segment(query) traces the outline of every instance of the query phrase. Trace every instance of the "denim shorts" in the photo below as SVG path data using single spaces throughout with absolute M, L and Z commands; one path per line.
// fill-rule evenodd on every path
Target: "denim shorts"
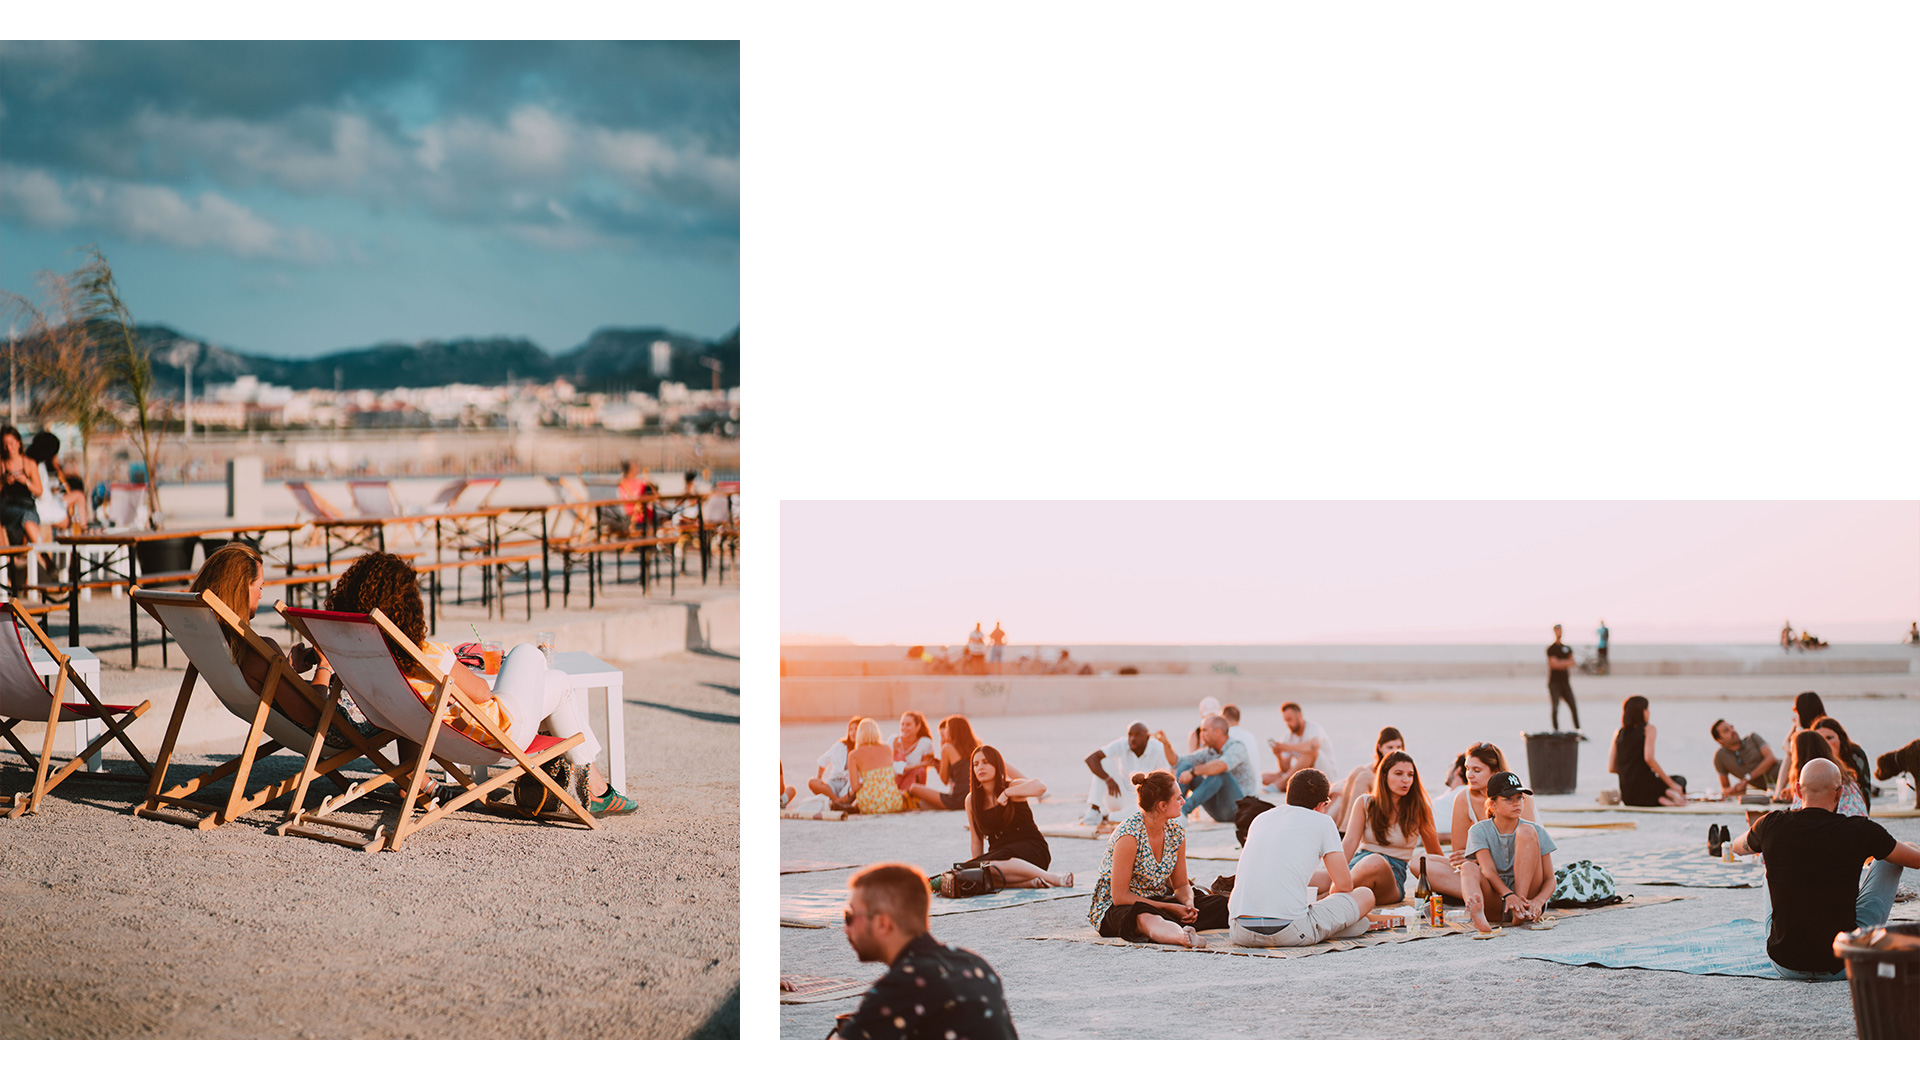
M 1366 856 L 1376 854 L 1387 861 L 1394 872 L 1401 895 L 1405 898 L 1408 867 L 1408 862 L 1393 856 L 1378 852 L 1369 851 L 1362 849 L 1355 854 L 1349 861 L 1349 870 Z

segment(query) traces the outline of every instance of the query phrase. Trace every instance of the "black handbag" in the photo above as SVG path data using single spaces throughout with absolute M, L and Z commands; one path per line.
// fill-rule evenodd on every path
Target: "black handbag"
M 941 896 L 960 899 L 997 893 L 1006 887 L 1004 873 L 997 868 L 989 866 L 966 867 L 956 863 L 946 874 L 941 875 Z

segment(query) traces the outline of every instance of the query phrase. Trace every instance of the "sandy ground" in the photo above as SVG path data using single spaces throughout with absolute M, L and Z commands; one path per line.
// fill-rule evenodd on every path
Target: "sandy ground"
M 0 931 L 9 952 L 0 980 L 0 1038 L 570 1038 L 737 1037 L 739 1020 L 738 661 L 729 654 L 684 654 L 625 664 L 628 790 L 642 809 L 591 832 L 461 812 L 417 835 L 403 851 L 375 853 L 269 834 L 286 800 L 207 833 L 131 816 L 132 786 L 75 778 L 51 796 L 39 815 L 0 823 Z M 256 766 L 256 775 L 290 775 L 299 761 L 284 752 Z M 25 786 L 25 770 L 8 754 L 3 779 L 10 791 Z
M 1073 931 L 1087 924 L 1084 897 L 934 919 L 935 937 L 982 953 L 1004 977 L 1018 1030 L 1026 1038 L 1719 1038 L 1744 1037 L 1845 1039 L 1854 1035 L 1849 988 L 1731 977 L 1573 967 L 1517 958 L 1521 952 L 1661 937 L 1736 919 L 1765 917 L 1761 891 L 1631 885 L 1622 892 L 1684 897 L 1677 902 L 1564 920 L 1554 930 L 1479 941 L 1459 936 L 1289 960 L 1170 953 L 1021 939 L 1035 933 Z M 1409 683 L 1370 700 L 1308 707 L 1308 715 L 1328 725 L 1344 768 L 1361 762 L 1380 723 L 1401 726 L 1426 773 L 1476 736 L 1518 743 L 1518 730 L 1544 727 L 1544 704 L 1526 703 L 1522 686 L 1444 684 L 1425 694 Z M 983 735 L 1054 790 L 1035 814 L 1044 825 L 1074 819 L 1089 776 L 1079 759 L 1137 718 L 1164 727 L 1193 723 L 1185 710 L 1008 719 L 983 724 Z M 969 854 L 961 814 L 917 813 L 841 822 L 782 821 L 781 859 L 867 862 L 900 858 L 937 870 Z M 1668 769 L 1706 776 L 1707 724 L 1718 715 L 1777 740 L 1791 700 L 1748 698 L 1746 680 L 1668 680 L 1654 707 Z M 1593 859 L 1704 842 L 1708 817 L 1623 813 L 1638 824 L 1633 832 L 1558 831 L 1556 860 Z M 1920 735 L 1920 714 L 1905 687 L 1851 699 L 1839 682 L 1815 686 L 1871 752 Z M 881 969 L 856 962 L 839 929 L 781 929 L 782 974 L 874 978 Z M 1588 805 L 1605 781 L 1605 741 L 1618 715 L 1597 702 L 1583 721 L 1596 740 L 1582 750 L 1579 793 L 1545 802 Z M 855 1000 L 780 1007 L 781 1037 L 817 1039 Z M 782 747 L 791 774 L 812 775 L 812 759 L 833 735 L 829 725 L 783 725 Z M 1055 869 L 1097 877 L 1105 842 L 1051 838 Z M 1920 842 L 1920 818 L 1882 821 L 1902 840 Z M 1234 869 L 1231 862 L 1194 862 L 1191 874 L 1203 883 Z M 1279 730 L 1278 714 L 1253 718 L 1259 735 Z M 1231 833 L 1204 833 L 1204 843 L 1231 842 Z

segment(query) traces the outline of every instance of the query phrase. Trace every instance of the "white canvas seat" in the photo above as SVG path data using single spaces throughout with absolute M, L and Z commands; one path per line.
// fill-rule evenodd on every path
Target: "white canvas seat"
M 401 817 L 386 847 L 398 851 L 407 836 L 478 799 L 484 808 L 487 794 L 528 775 L 547 787 L 582 825 L 599 827 L 571 792 L 559 786 L 540 766 L 583 741 L 579 733 L 563 739 L 538 734 L 523 752 L 454 684 L 452 677 L 433 677 L 434 691 L 429 700 L 415 688 L 388 647 L 389 640 L 431 671 L 417 647 L 379 610 L 367 615 L 287 607 L 277 602 L 276 611 L 324 655 L 369 722 L 422 748 L 411 764 L 404 764 L 408 789 L 401 801 Z M 332 815 L 385 782 L 378 776 L 361 790 L 323 801 L 310 813 L 303 809 L 305 785 L 312 777 L 305 775 L 285 832 L 378 850 L 378 837 L 368 829 Z M 428 760 L 437 761 L 466 791 L 416 815 L 412 809 L 423 785 Z M 445 722 L 458 709 L 493 741 L 477 740 Z M 366 840 L 349 840 L 307 829 L 311 822 L 362 834 Z M 485 782 L 477 782 L 460 766 L 505 768 Z
M 256 759 L 284 748 L 315 758 L 325 740 L 287 717 L 273 703 L 281 685 L 291 685 L 320 715 L 322 728 L 338 706 L 339 687 L 324 695 L 293 670 L 284 657 L 258 637 L 213 594 L 136 589 L 132 597 L 177 640 L 189 662 L 145 801 L 134 809 L 136 815 L 176 821 L 202 829 L 215 828 L 295 789 L 298 777 L 265 785 L 256 792 L 245 791 Z M 164 790 L 165 778 L 194 686 L 203 680 L 229 712 L 250 725 L 241 755 L 183 784 Z M 351 747 L 314 763 L 321 774 L 334 775 L 338 769 L 364 756 L 382 771 L 396 767 L 378 751 L 392 736 L 365 739 L 348 723 L 336 727 Z M 227 630 L 239 634 L 270 669 L 260 691 L 251 688 L 229 650 Z M 232 790 L 223 806 L 196 800 L 192 796 L 228 776 L 234 776 Z
M 34 770 L 34 781 L 28 791 L 0 797 L 0 805 L 12 819 L 39 810 L 42 799 L 110 741 L 118 741 L 146 776 L 154 770 L 125 733 L 125 728 L 150 707 L 150 700 L 135 706 L 101 704 L 93 689 L 72 670 L 70 658 L 58 648 L 17 600 L 8 600 L 0 620 L 0 734 Z M 49 775 L 54 737 L 60 723 L 96 719 L 103 721 L 107 730 L 58 770 Z M 50 690 L 34 666 L 27 647 L 29 634 L 58 665 L 55 686 Z M 45 722 L 45 736 L 41 753 L 35 756 L 20 740 L 14 729 L 25 721 Z M 87 700 L 69 703 L 61 701 L 70 684 Z M 89 774 L 127 780 L 145 780 L 145 776 Z

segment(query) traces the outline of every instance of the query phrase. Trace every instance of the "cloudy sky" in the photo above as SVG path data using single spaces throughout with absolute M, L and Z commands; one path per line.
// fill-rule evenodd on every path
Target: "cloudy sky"
M 1828 640 L 1894 643 L 1920 609 L 1920 502 L 796 502 L 780 507 L 781 629 L 783 635 L 841 637 L 863 644 L 958 643 L 975 621 L 999 619 L 1017 643 L 1086 643 L 1545 642 L 1555 621 L 1567 624 L 1570 639 L 1588 645 L 1598 620 L 1605 618 L 1616 642 L 1768 642 L 1776 639 L 1783 618 Z
M 575 346 L 600 326 L 656 326 L 716 338 L 739 323 L 739 68 L 737 43 L 325 42 L 4 43 L 0 56 L 0 289 L 31 294 L 34 271 L 72 269 L 77 247 L 96 242 L 111 260 L 135 317 L 241 350 L 300 357 L 387 340 L 516 335 L 556 352 Z

